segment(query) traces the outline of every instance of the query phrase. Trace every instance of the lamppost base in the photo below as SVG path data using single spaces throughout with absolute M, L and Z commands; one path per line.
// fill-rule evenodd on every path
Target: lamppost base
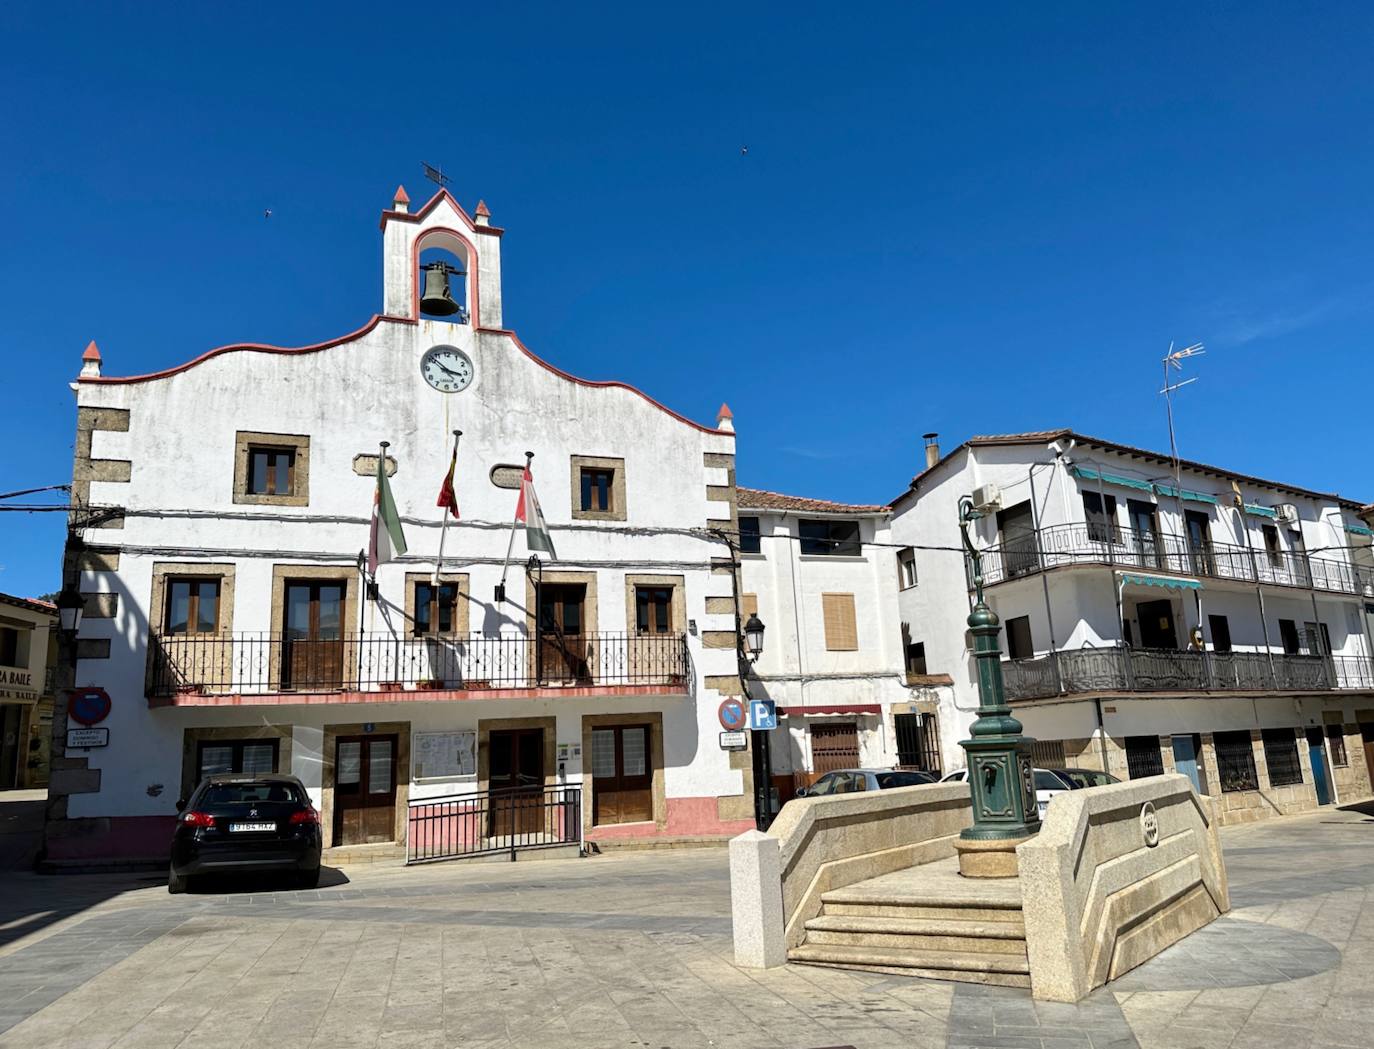
M 959 860 L 960 875 L 971 878 L 1015 878 L 1019 872 L 1016 851 L 1018 845 L 1034 836 L 1029 835 L 1017 838 L 996 840 L 972 840 L 960 838 L 953 843 Z

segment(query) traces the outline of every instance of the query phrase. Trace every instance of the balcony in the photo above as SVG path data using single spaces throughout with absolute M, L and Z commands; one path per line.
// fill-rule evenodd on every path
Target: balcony
M 684 634 L 647 635 L 598 633 L 533 637 L 525 635 L 456 637 L 377 634 L 356 634 L 330 640 L 305 640 L 276 634 L 150 635 L 145 693 L 152 705 L 214 705 L 216 697 L 275 697 L 271 702 L 329 702 L 331 692 L 342 702 L 550 695 L 577 689 L 579 694 L 616 694 L 628 691 L 669 694 L 687 691 L 689 664 Z
M 1209 542 L 1199 546 L 1178 535 L 1135 531 L 1093 523 L 1077 523 L 1045 527 L 982 550 L 985 586 L 1068 565 L 1100 565 L 1132 570 L 1303 588 L 1374 598 L 1374 570 L 1343 561 L 1284 551 L 1274 552 L 1233 544 Z
M 1278 654 L 1268 655 L 1262 652 L 1208 652 L 1115 648 L 1069 650 L 1031 659 L 1004 661 L 1002 667 L 1007 698 L 1013 700 L 1043 698 L 1061 694 L 1054 667 L 1056 660 L 1064 694 L 1108 692 L 1303 692 L 1342 689 L 1374 689 L 1374 665 L 1362 657 Z

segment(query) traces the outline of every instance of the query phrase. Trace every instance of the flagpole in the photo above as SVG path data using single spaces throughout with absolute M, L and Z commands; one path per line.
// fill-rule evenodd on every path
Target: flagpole
M 505 586 L 514 540 L 520 504 L 518 501 L 517 506 L 517 515 L 513 518 L 501 580 L 497 590 L 497 601 L 505 601 Z M 534 453 L 526 450 L 526 460 L 525 471 L 528 472 Z M 523 501 L 524 484 L 522 473 L 521 492 L 521 498 Z
M 448 523 L 452 512 L 450 507 L 446 505 L 441 531 L 441 537 L 433 580 L 435 586 L 438 586 L 442 569 L 445 543 Z M 455 438 L 453 457 L 455 463 L 462 433 L 459 428 L 452 431 Z

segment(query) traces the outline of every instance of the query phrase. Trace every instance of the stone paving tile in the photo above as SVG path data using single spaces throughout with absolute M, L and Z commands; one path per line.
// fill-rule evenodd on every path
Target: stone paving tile
M 625 856 L 535 865 L 362 870 L 317 891 L 295 892 L 269 885 L 236 895 L 217 891 L 174 898 L 138 880 L 31 879 L 0 883 L 0 913 L 60 913 L 60 922 L 0 949 L 0 1048 L 56 1047 L 238 1049 L 252 1046 L 491 1047 L 633 1046 L 637 1049 L 810 1049 L 848 1044 L 863 1049 L 1246 1049 L 1314 1045 L 1336 1049 L 1374 1018 L 1374 906 L 1374 828 L 1324 814 L 1225 832 L 1235 911 L 1077 1006 L 1032 1001 L 1027 992 L 801 966 L 746 973 L 731 965 L 724 853 Z

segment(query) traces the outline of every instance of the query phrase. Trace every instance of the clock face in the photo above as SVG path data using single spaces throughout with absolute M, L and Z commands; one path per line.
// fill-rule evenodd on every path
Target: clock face
M 454 393 L 464 390 L 471 382 L 474 375 L 474 369 L 471 361 L 466 354 L 453 346 L 436 346 L 427 351 L 422 358 L 420 368 L 422 376 L 435 389 L 444 393 Z

